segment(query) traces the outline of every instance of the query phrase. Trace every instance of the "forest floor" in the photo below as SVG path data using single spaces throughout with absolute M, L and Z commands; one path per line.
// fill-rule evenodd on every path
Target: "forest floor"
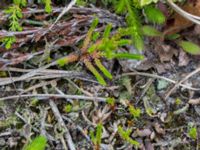
M 80 46 L 87 35 L 89 29 L 94 17 L 98 17 L 100 22 L 95 31 L 101 33 L 108 23 L 112 23 L 114 32 L 116 28 L 125 26 L 124 17 L 116 15 L 113 11 L 102 7 L 93 5 L 81 7 L 74 6 L 55 24 L 53 24 L 66 5 L 62 5 L 54 5 L 50 14 L 45 13 L 43 8 L 36 5 L 24 8 L 22 21 L 23 27 L 23 31 L 17 32 L 6 32 L 6 27 L 8 23 L 8 16 L 3 13 L 3 7 L 0 11 L 0 37 L 15 35 L 17 40 L 8 51 L 1 43 L 0 53 L 0 149 L 4 149 L 19 150 L 32 139 L 39 135 L 44 135 L 47 139 L 47 143 L 46 149 L 51 150 L 62 150 L 69 149 L 86 150 L 90 149 L 119 150 L 127 150 L 136 149 L 136 146 L 130 142 L 135 141 L 139 143 L 139 149 L 148 150 L 200 150 L 200 77 L 198 72 L 200 71 L 199 55 L 191 55 L 185 52 L 171 41 L 165 40 L 158 38 L 145 38 L 145 49 L 141 53 L 145 56 L 145 60 L 121 60 L 117 59 L 109 60 L 102 60 L 104 65 L 113 74 L 113 79 L 106 79 L 107 86 L 100 85 L 96 79 L 84 65 L 81 59 L 75 62 L 60 66 L 54 63 L 58 59 L 73 53 L 80 54 Z M 197 25 L 191 25 L 177 31 L 183 38 L 192 41 L 196 43 L 200 43 L 200 27 Z M 128 46 L 127 48 L 119 51 L 127 50 L 131 53 L 137 52 L 133 46 Z M 98 127 L 102 127 L 100 144 L 98 141 Z M 120 126 L 124 133 L 129 138 L 124 138 L 119 131 Z

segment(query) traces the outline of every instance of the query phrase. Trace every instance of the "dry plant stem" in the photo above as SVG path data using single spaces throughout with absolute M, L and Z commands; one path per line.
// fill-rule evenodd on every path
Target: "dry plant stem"
M 155 79 L 151 79 L 151 77 L 147 82 L 147 83 L 144 88 L 144 91 L 143 89 L 141 96 L 140 94 L 139 98 L 137 98 L 136 102 L 136 106 L 142 98 L 143 97 L 144 97 L 149 88 L 152 84 L 154 80 Z
M 102 102 L 106 102 L 106 98 L 100 97 L 90 97 L 82 95 L 69 95 L 53 94 L 28 94 L 24 95 L 24 94 L 22 95 L 17 95 L 5 97 L 0 98 L 0 101 L 9 100 L 19 98 L 30 98 L 37 97 L 39 100 L 44 99 L 48 99 L 52 97 L 57 98 L 75 99 L 86 100 L 93 101 Z
M 200 67 L 198 68 L 189 74 L 187 76 L 177 83 L 175 85 L 166 95 L 165 98 L 166 100 L 177 87 L 181 86 L 181 84 L 187 80 L 192 76 L 198 73 L 199 71 L 200 73 Z
M 0 133 L 0 137 L 9 136 L 13 133 L 10 132 L 2 132 L 4 133 Z
M 44 66 L 34 70 L 24 75 L 23 75 L 20 77 L 16 79 L 12 78 L 14 79 L 11 81 L 7 81 L 7 82 L 3 79 L 4 80 L 0 79 L 0 86 L 5 85 L 11 83 L 13 83 L 19 81 L 25 80 L 34 76 L 40 72 L 50 67 L 54 66 L 58 64 L 57 61 L 57 60 L 53 62 Z M 79 56 L 75 54 L 70 54 L 70 55 L 60 58 L 62 59 L 66 59 L 67 57 L 68 63 L 73 62 L 77 60 Z
M 200 98 L 196 99 L 191 99 L 187 102 L 190 104 L 195 105 L 199 105 L 200 103 Z
M 72 140 L 72 138 L 69 131 L 64 122 L 58 109 L 56 105 L 53 100 L 50 100 L 49 103 L 54 114 L 57 119 L 57 120 L 61 126 L 65 131 L 65 137 L 66 139 L 70 150 L 76 150 L 75 146 Z
M 3 68 L 0 70 L 5 71 L 9 70 L 11 72 L 18 72 L 25 73 L 30 72 L 36 70 L 34 69 L 25 69 L 19 68 L 9 67 L 5 67 L 7 68 Z M 44 74 L 48 73 L 55 74 L 56 73 L 57 75 L 57 73 L 61 74 L 65 74 L 72 73 L 72 71 L 58 70 L 48 69 L 44 69 L 46 70 L 43 70 L 37 73 Z
M 65 116 L 62 116 L 62 118 L 72 124 L 74 125 L 72 126 L 75 126 L 87 140 L 91 145 L 92 143 L 92 142 L 90 138 L 87 134 L 83 129 L 81 126 L 77 125 L 70 119 Z
M 49 29 L 50 31 L 58 21 L 71 9 L 74 4 L 75 6 L 76 0 L 71 0 L 71 2 L 69 3 L 70 4 L 65 7 L 64 8 L 57 18 L 55 22 L 53 23 Z
M 86 91 L 83 89 L 77 86 L 74 82 L 69 79 L 66 80 L 71 84 L 77 89 L 79 90 L 84 94 L 88 96 L 92 97 L 95 96 L 91 93 L 87 91 Z
M 47 111 L 48 110 L 44 109 L 45 110 L 41 109 L 43 115 L 41 121 L 41 127 L 40 131 L 41 129 L 41 134 L 45 136 L 46 136 L 45 123 L 45 122 L 47 115 Z
M 27 88 L 28 89 L 23 90 L 20 94 L 26 93 L 35 89 L 48 85 L 52 83 L 52 82 L 56 82 L 59 80 L 56 79 L 54 80 L 43 82 L 40 83 Z
M 179 14 L 185 18 L 189 20 L 198 25 L 200 25 L 200 17 L 198 16 L 196 16 L 186 12 L 186 11 L 183 10 L 178 6 L 171 0 L 167 0 L 168 4 Z
M 85 75 L 84 79 L 82 76 L 84 75 L 80 73 L 74 73 L 70 75 L 68 74 L 54 74 L 56 75 L 52 74 L 53 75 L 49 74 L 41 76 L 42 75 L 40 75 L 33 77 L 25 79 L 23 79 L 20 77 L 12 77 L 13 81 L 9 78 L 2 78 L 1 77 L 0 82 L 1 87 L 2 85 L 6 85 L 10 84 L 14 82 L 28 80 L 26 81 L 35 80 L 41 79 L 40 80 L 44 79 L 42 80 L 49 79 L 64 78 L 68 77 L 69 78 L 76 78 L 81 80 L 90 82 L 97 83 L 96 81 L 87 79 Z
M 63 92 L 56 87 L 54 87 L 55 91 L 62 95 L 65 95 Z M 70 102 L 72 105 L 73 101 L 70 99 L 66 99 L 66 101 Z
M 132 72 L 128 73 L 125 73 L 115 78 L 118 79 L 124 76 L 134 76 L 139 75 L 153 78 L 165 80 L 171 83 L 172 83 L 176 84 L 177 82 L 171 79 L 161 76 L 153 74 L 140 72 Z M 179 87 L 180 86 L 190 90 L 196 91 L 200 91 L 200 88 L 197 88 L 191 87 L 187 85 L 180 83 Z

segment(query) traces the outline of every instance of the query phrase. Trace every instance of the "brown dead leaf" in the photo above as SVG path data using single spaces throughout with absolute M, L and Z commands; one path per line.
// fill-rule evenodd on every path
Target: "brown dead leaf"
M 145 137 L 149 137 L 151 135 L 152 131 L 151 130 L 147 128 L 148 129 L 143 129 L 141 130 L 137 129 L 133 136 Z
M 165 43 L 160 44 L 159 42 L 156 42 L 154 50 L 155 50 L 156 54 L 158 54 L 159 58 L 161 62 L 161 63 L 166 62 L 170 62 L 173 56 L 177 56 L 178 55 L 178 51 L 169 45 L 163 44 Z
M 185 53 L 187 52 L 181 51 L 180 51 L 178 59 L 179 59 L 179 63 L 178 66 L 187 66 L 190 60 L 187 54 Z
M 165 134 L 165 130 L 163 129 L 159 123 L 155 123 L 154 125 L 155 131 L 159 134 L 165 135 L 163 134 Z
M 169 26 L 167 26 L 166 30 L 164 32 L 165 35 L 169 34 L 173 34 L 179 32 L 184 29 L 189 27 L 193 25 L 194 24 L 190 21 L 186 19 L 177 13 L 175 13 L 172 17 L 172 19 L 173 23 Z M 197 16 L 200 16 L 200 0 L 198 0 L 194 3 L 190 2 L 191 1 L 185 2 L 187 3 L 183 6 L 181 8 L 187 12 Z

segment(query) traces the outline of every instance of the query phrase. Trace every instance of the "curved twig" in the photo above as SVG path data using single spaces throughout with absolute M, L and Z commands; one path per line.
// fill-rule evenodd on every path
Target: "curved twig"
M 183 17 L 189 20 L 198 25 L 200 25 L 200 17 L 195 15 L 193 15 L 187 12 L 182 9 L 171 0 L 167 0 L 168 4 L 179 14 Z

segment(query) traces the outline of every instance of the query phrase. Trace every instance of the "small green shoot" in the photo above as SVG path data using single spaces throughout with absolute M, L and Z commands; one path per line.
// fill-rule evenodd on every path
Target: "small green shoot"
M 16 42 L 16 37 L 14 36 L 10 36 L 12 37 L 5 37 L 0 40 L 0 41 L 4 43 L 6 49 L 10 49 L 12 45 L 12 44 Z
M 129 110 L 130 114 L 134 117 L 132 118 L 139 118 L 141 115 L 141 109 L 137 108 L 136 109 L 133 105 L 129 104 Z
M 196 127 L 192 127 L 191 129 L 190 127 L 189 133 L 188 133 L 191 138 L 195 140 L 197 139 L 197 128 Z
M 112 79 L 112 76 L 110 72 L 104 67 L 99 59 L 95 59 L 95 63 L 96 65 L 102 72 L 107 78 Z
M 90 131 L 90 136 L 92 141 L 94 145 L 94 149 L 96 150 L 100 150 L 101 140 L 102 140 L 103 126 L 100 122 L 99 125 L 98 123 L 96 129 L 96 133 L 95 135 L 94 131 Z
M 130 135 L 132 132 L 133 131 L 129 129 L 125 130 L 127 131 L 123 130 L 124 129 L 120 126 L 118 126 L 118 132 L 121 137 L 127 142 L 131 144 L 136 147 L 139 147 L 140 143 L 134 140 L 130 137 Z
M 67 104 L 66 106 L 65 104 L 64 110 L 67 114 L 68 113 L 72 111 L 72 105 L 71 104 Z
M 15 0 L 14 3 L 15 4 L 11 6 L 3 12 L 5 12 L 5 13 L 9 15 L 9 22 L 10 20 L 9 29 L 11 31 L 22 31 L 22 28 L 19 22 L 19 20 L 23 17 L 22 12 L 19 6 L 20 6 L 21 2 L 23 4 L 25 3 L 20 0 Z M 3 42 L 5 46 L 6 49 L 10 49 L 12 45 L 12 44 L 16 42 L 16 38 L 15 36 L 11 36 L 9 37 L 5 37 L 1 39 L 1 42 Z
M 116 105 L 115 104 L 115 99 L 110 97 L 106 99 L 106 103 L 112 106 Z
M 99 83 L 105 86 L 106 84 L 105 80 L 104 79 L 99 73 L 96 69 L 92 64 L 91 62 L 87 61 L 84 62 L 86 66 L 92 73 L 96 78 Z
M 136 8 L 131 6 L 133 5 L 133 0 L 119 0 L 116 4 L 116 8 L 115 8 L 117 13 L 122 14 L 126 13 L 128 14 L 126 18 L 126 21 L 128 25 L 132 30 L 130 30 L 131 39 L 132 39 L 134 45 L 138 50 L 142 50 L 144 48 L 144 44 L 141 30 L 141 22 L 138 16 L 139 16 Z
M 19 6 L 17 5 L 13 5 L 11 6 L 7 9 L 5 11 L 6 14 L 11 15 L 9 16 L 10 24 L 10 30 L 13 31 L 22 31 L 22 28 L 19 22 L 19 19 L 23 18 L 22 17 L 22 12 Z
M 51 2 L 52 4 L 51 0 L 42 0 L 42 1 L 45 6 L 45 10 L 47 13 L 51 13 L 52 11 L 52 9 Z
M 41 136 L 39 136 L 34 139 L 27 145 L 22 149 L 24 150 L 45 150 L 46 144 L 47 146 L 47 140 L 45 136 L 39 135 Z
M 13 0 L 13 2 L 15 5 L 22 6 L 26 6 L 27 4 L 27 0 Z

